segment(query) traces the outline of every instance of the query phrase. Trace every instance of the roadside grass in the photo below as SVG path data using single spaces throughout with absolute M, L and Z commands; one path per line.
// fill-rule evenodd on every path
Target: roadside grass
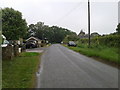
M 2 63 L 2 88 L 34 88 L 35 80 L 35 72 L 36 72 L 38 68 L 39 62 L 40 61 L 39 58 L 41 54 L 34 52 L 24 52 L 19 55 L 21 56 L 16 57 L 12 60 L 8 61 L 10 60 L 3 60 Z
M 88 48 L 85 44 L 85 46 L 82 45 L 78 47 L 71 47 L 65 46 L 68 47 L 70 49 L 71 49 L 82 54 L 86 55 L 90 57 L 96 57 L 104 60 L 118 64 L 120 64 L 120 61 L 118 61 L 118 49 L 117 48 L 102 46 Z

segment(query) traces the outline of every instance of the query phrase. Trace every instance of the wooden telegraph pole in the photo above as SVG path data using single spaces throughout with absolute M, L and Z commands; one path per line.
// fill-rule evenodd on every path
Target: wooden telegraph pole
M 90 47 L 90 1 L 88 0 L 88 34 L 89 38 L 88 43 L 88 47 Z

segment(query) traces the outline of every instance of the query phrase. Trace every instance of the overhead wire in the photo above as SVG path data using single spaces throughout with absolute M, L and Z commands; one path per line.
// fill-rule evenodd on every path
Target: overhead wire
M 79 3 L 68 12 L 56 21 L 55 23 L 58 22 L 62 21 L 72 13 L 80 6 L 81 2 Z

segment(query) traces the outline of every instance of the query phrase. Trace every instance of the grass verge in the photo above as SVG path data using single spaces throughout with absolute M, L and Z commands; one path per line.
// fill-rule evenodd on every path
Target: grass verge
M 34 52 L 24 52 L 19 55 L 21 56 L 16 57 L 12 60 L 8 61 L 9 60 L 4 60 L 2 63 L 2 88 L 34 88 L 35 78 L 35 72 L 37 71 L 39 63 L 39 58 L 41 54 Z
M 77 47 L 71 47 L 65 46 L 67 47 L 68 47 L 68 48 L 80 53 L 90 57 L 96 57 L 100 59 L 105 60 L 112 63 L 119 64 L 120 64 L 120 61 L 118 61 L 118 49 L 116 48 L 112 48 L 103 46 L 102 48 L 102 46 L 98 47 L 95 47 L 89 48 L 85 46 Z

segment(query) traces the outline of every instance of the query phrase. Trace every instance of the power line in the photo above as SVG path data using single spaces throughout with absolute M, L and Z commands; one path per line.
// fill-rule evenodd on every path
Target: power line
M 56 21 L 56 22 L 60 21 L 59 22 L 62 20 L 63 20 L 68 16 L 76 10 L 74 9 L 76 9 L 80 6 L 81 2 L 79 3 L 68 12 L 63 16 Z

